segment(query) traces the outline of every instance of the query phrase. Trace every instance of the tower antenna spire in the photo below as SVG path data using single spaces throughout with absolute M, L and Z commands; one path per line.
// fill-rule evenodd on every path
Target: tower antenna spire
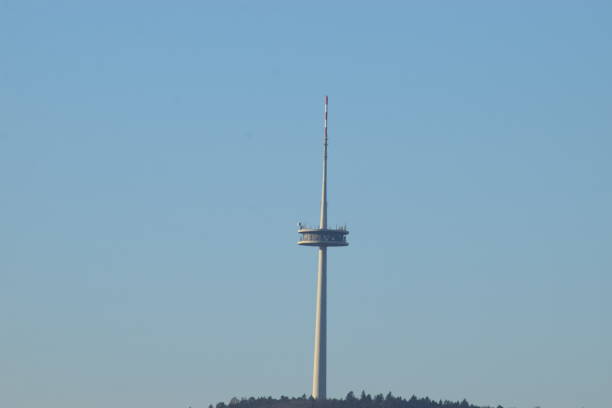
M 327 228 L 327 170 L 328 148 L 328 96 L 325 96 L 324 109 L 324 126 L 323 161 L 323 168 L 322 191 L 321 205 L 320 216 L 320 228 L 323 229 Z

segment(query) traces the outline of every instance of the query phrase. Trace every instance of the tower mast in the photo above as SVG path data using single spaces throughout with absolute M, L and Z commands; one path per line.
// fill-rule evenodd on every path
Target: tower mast
M 320 245 L 318 252 L 318 263 L 316 301 L 315 334 L 312 395 L 314 399 L 326 399 L 326 376 L 327 350 L 326 345 L 327 341 L 327 318 L 327 250 L 326 246 Z M 320 216 L 320 229 L 324 231 L 327 227 L 327 158 L 328 140 L 327 127 L 328 105 L 328 96 L 325 96 L 324 117 L 323 169 L 322 190 Z
M 347 246 L 346 236 L 348 232 L 347 228 L 327 229 L 327 169 L 328 147 L 328 97 L 325 95 L 324 121 L 323 166 L 322 190 L 319 228 L 309 228 L 301 226 L 297 233 L 301 234 L 298 245 L 318 246 L 318 258 L 315 325 L 314 353 L 312 393 L 313 398 L 320 400 L 326 399 L 326 371 L 327 355 L 326 351 L 327 327 L 327 246 Z

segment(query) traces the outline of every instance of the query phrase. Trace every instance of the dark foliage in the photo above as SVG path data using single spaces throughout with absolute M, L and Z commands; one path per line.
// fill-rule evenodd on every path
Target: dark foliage
M 278 400 L 271 397 L 247 398 L 232 398 L 228 404 L 221 402 L 216 404 L 215 408 L 491 408 L 489 407 L 479 407 L 468 403 L 465 399 L 461 402 L 443 401 L 435 401 L 428 398 L 418 398 L 414 395 L 408 399 L 393 396 L 390 391 L 386 396 L 380 394 L 373 396 L 362 391 L 358 398 L 351 390 L 344 399 L 329 399 L 322 401 L 316 401 L 306 395 L 296 398 L 291 398 L 283 395 Z M 496 408 L 504 408 L 500 406 Z M 212 405 L 208 408 L 213 408 Z

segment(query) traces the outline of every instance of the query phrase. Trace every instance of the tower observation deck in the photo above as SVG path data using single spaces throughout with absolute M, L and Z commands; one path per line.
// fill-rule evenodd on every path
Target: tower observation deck
M 320 215 L 320 227 L 305 227 L 300 222 L 298 232 L 300 234 L 298 244 L 304 246 L 318 246 L 317 294 L 316 307 L 313 376 L 312 395 L 314 399 L 326 400 L 326 351 L 327 279 L 327 247 L 348 246 L 346 238 L 349 232 L 346 226 L 334 228 L 328 228 L 327 223 L 327 173 L 328 139 L 327 125 L 328 113 L 328 98 L 326 95 L 324 108 L 323 173 Z
M 297 231 L 301 236 L 298 245 L 311 246 L 327 247 L 332 246 L 349 246 L 346 237 L 348 231 L 345 226 L 334 229 L 308 228 L 302 228 Z

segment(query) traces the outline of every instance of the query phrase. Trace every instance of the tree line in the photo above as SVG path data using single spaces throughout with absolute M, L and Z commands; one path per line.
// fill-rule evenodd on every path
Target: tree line
M 481 407 L 471 404 L 465 400 L 460 401 L 453 401 L 443 400 L 436 401 L 427 397 L 419 398 L 414 395 L 408 399 L 401 397 L 396 397 L 390 392 L 385 395 L 379 394 L 373 396 L 362 391 L 359 397 L 352 391 L 343 398 L 337 399 L 315 400 L 311 397 L 307 397 L 305 394 L 300 397 L 292 397 L 282 396 L 277 399 L 269 397 L 232 398 L 228 404 L 220 402 L 214 406 L 209 404 L 209 408 L 492 408 L 490 407 Z M 503 408 L 500 404 L 495 408 Z

